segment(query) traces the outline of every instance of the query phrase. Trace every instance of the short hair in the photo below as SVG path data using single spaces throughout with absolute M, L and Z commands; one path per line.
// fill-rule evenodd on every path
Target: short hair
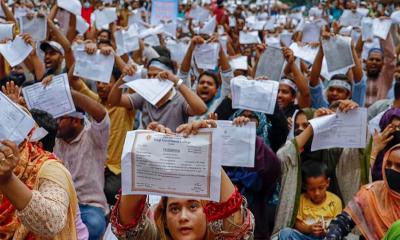
M 30 112 L 31 113 L 33 118 L 37 124 L 48 132 L 48 134 L 42 139 L 40 141 L 43 145 L 43 149 L 49 152 L 52 152 L 55 144 L 55 140 L 57 132 L 58 125 L 56 119 L 49 113 L 45 111 L 37 109 L 31 109 Z
M 306 184 L 308 178 L 312 177 L 316 178 L 317 177 L 327 177 L 328 179 L 328 168 L 326 164 L 324 163 L 313 160 L 309 160 L 304 162 L 303 161 L 301 168 L 302 176 L 302 180 L 303 184 Z
M 171 59 L 171 53 L 169 49 L 165 47 L 161 46 L 153 46 L 153 49 L 161 56 Z
M 115 81 L 119 80 L 120 76 L 121 78 L 122 73 L 118 68 L 114 66 L 112 71 L 112 75 L 115 79 Z
M 97 37 L 103 33 L 104 32 L 106 32 L 108 35 L 109 40 L 111 40 L 112 36 L 112 32 L 111 31 L 106 29 L 103 29 L 99 31 L 97 35 Z
M 199 75 L 198 80 L 199 82 L 202 76 L 207 76 L 211 77 L 214 81 L 215 84 L 218 89 L 219 87 L 219 83 L 218 76 L 214 73 L 210 71 L 207 71 L 209 70 L 203 72 Z

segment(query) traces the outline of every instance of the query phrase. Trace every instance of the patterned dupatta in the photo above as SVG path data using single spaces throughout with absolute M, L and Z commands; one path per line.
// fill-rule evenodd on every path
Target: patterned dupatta
M 26 141 L 20 146 L 20 161 L 17 166 L 14 170 L 14 174 L 30 189 L 34 189 L 34 187 L 37 182 L 38 173 L 41 167 L 46 161 L 53 160 L 57 160 L 55 156 L 51 153 L 45 151 L 40 148 L 37 143 L 33 143 Z M 6 197 L 0 194 L 0 239 L 12 239 L 15 233 L 22 223 L 19 220 L 16 215 L 16 210 Z M 28 239 L 35 239 L 32 237 L 28 237 Z

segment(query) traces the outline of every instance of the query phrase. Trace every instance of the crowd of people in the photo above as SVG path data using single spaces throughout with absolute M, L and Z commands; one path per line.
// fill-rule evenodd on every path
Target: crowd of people
M 400 239 L 400 28 L 400 4 L 396 1 L 322 0 L 309 8 L 291 6 L 275 0 L 253 1 L 225 0 L 177 1 L 175 19 L 162 19 L 158 25 L 152 24 L 154 15 L 169 15 L 154 10 L 155 0 L 125 0 L 121 1 L 79 0 L 68 1 L 38 0 L 0 0 L 0 84 L 2 94 L 35 120 L 35 126 L 21 143 L 2 137 L 19 129 L 8 130 L 9 119 L 0 118 L 0 239 L 111 239 L 110 234 L 119 239 L 220 239 L 341 240 L 351 236 L 369 240 L 385 239 L 390 240 Z M 203 128 L 218 128 L 218 120 L 228 120 L 238 127 L 255 121 L 256 129 L 254 167 L 221 167 L 220 202 L 164 196 L 152 206 L 147 195 L 126 195 L 121 193 L 122 177 L 121 158 L 127 131 L 145 129 L 168 134 L 196 135 Z M 340 112 L 347 113 L 367 107 L 368 134 L 364 148 L 332 148 L 312 151 L 314 129 L 308 121 Z M 278 81 L 279 85 L 273 113 L 234 108 L 232 97 L 232 79 L 243 76 L 249 81 Z M 43 109 L 31 108 L 25 98 L 23 89 L 39 83 L 46 89 L 61 74 L 67 75 L 70 94 L 76 111 L 56 117 Z M 323 42 L 340 37 L 347 38 L 352 65 L 335 71 L 327 70 L 328 51 Z M 133 79 L 159 79 L 161 83 L 170 82 L 173 87 L 154 104 L 140 92 L 123 87 Z M 109 66 L 109 80 L 87 79 L 80 76 L 78 69 L 86 68 L 90 71 L 104 71 L 98 62 L 81 62 L 82 54 L 112 60 L 114 66 Z M 259 74 L 267 65 L 276 66 L 280 60 L 265 63 L 264 56 L 271 48 L 278 49 L 284 61 L 279 79 L 272 79 L 268 72 Z M 14 46 L 7 50 L 24 59 L 14 65 L 5 53 L 5 45 L 20 39 L 32 49 L 27 55 Z M 199 56 L 198 49 L 211 43 L 218 46 L 213 54 Z M 38 24 L 30 31 L 23 22 L 37 20 Z M 366 19 L 379 22 L 375 27 L 367 28 Z M 390 26 L 387 35 L 373 33 Z M 337 63 L 347 61 L 346 56 L 338 55 Z M 121 43 L 121 34 L 132 33 Z M 7 38 L 6 25 L 13 25 Z M 298 48 L 308 49 L 305 55 L 298 52 Z M 0 106 L 0 116 L 5 112 L 3 102 Z M 42 40 L 38 32 L 45 32 Z

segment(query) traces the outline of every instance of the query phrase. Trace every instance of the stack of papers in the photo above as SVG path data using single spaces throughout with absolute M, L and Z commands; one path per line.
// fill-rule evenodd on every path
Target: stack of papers
M 131 88 L 136 91 L 135 92 L 141 96 L 153 105 L 155 106 L 173 87 L 173 83 L 172 82 L 168 80 L 152 79 L 137 79 L 137 80 L 126 83 L 121 87 L 127 87 Z
M 237 109 L 246 109 L 254 111 L 261 112 L 269 114 L 273 114 L 275 107 L 276 102 L 279 88 L 279 82 L 270 80 L 261 80 L 263 81 L 249 80 L 245 76 L 234 77 L 231 81 L 232 101 L 232 108 Z
M 113 68 L 115 59 L 111 53 L 109 56 L 102 55 L 99 50 L 94 54 L 90 55 L 85 52 L 87 51 L 78 50 L 74 52 L 76 60 L 74 72 L 74 76 L 80 77 L 85 79 L 107 83 L 110 83 Z
M 23 95 L 29 109 L 33 108 L 45 111 L 51 114 L 55 118 L 57 118 L 73 112 L 75 112 L 75 106 L 71 94 L 68 78 L 67 74 L 60 74 L 62 75 L 53 76 L 52 82 L 47 86 L 46 86 L 41 83 L 37 83 L 29 86 L 22 89 Z M 57 99 L 57 101 L 53 100 Z

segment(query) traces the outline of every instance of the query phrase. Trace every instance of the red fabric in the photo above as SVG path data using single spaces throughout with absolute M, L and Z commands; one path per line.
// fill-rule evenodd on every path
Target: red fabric
M 225 12 L 224 8 L 217 8 L 219 7 L 215 8 L 213 12 L 214 12 L 214 14 L 216 17 L 217 23 L 220 24 L 221 24 L 221 22 L 223 18 L 224 14 L 225 16 Z
M 236 212 L 241 208 L 242 202 L 243 200 L 241 195 L 236 186 L 235 185 L 235 190 L 231 196 L 227 201 L 222 203 L 212 202 L 207 203 L 205 207 L 203 208 L 206 215 L 207 221 L 210 222 L 215 221 L 220 219 L 224 219 L 228 217 Z
M 85 8 L 83 7 L 81 12 L 82 18 L 86 20 L 87 23 L 91 24 L 91 15 L 94 11 L 94 9 L 92 6 L 88 8 Z

